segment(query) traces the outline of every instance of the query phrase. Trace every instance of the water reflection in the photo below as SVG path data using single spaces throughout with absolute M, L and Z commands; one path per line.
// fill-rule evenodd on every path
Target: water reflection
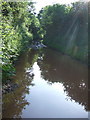
M 84 107 L 87 111 L 88 109 L 88 90 L 87 92 L 88 88 L 88 70 L 87 66 L 86 66 L 82 64 L 80 64 L 80 62 L 74 60 L 69 57 L 64 55 L 59 55 L 61 54 L 57 52 L 57 53 L 51 50 L 48 50 L 48 53 L 46 49 L 45 54 L 43 58 L 43 62 L 42 60 L 38 60 L 38 65 L 40 66 L 42 73 L 41 73 L 43 78 L 46 80 L 51 81 L 51 83 L 56 82 L 58 82 L 63 83 L 64 87 L 64 91 L 68 94 L 66 95 L 69 96 L 71 100 L 75 100 L 77 102 L 82 105 L 84 105 Z
M 30 104 L 31 103 L 26 100 L 28 99 L 25 99 L 26 94 L 29 94 L 29 87 L 30 85 L 33 86 L 33 84 L 31 84 L 32 79 L 29 75 L 29 73 L 27 76 L 26 72 L 29 67 L 30 69 L 33 64 L 35 60 L 36 62 L 36 57 L 37 53 L 32 51 L 32 54 L 30 54 L 30 52 L 25 53 L 21 56 L 20 57 L 18 63 L 17 61 L 16 70 L 16 76 L 14 82 L 19 84 L 19 88 L 17 88 L 17 90 L 13 92 L 6 94 L 8 95 L 3 95 L 2 102 L 3 100 L 2 110 L 2 114 L 3 118 L 20 118 L 22 114 L 22 110 L 25 109 L 26 106 Z M 30 60 L 29 58 L 30 56 Z M 29 64 L 28 62 L 29 60 Z
M 58 82 L 53 82 L 53 83 L 50 81 L 43 79 L 41 76 L 42 71 L 40 69 L 40 67 L 39 67 L 37 62 L 35 62 L 33 66 L 33 72 L 35 75 L 32 82 L 33 83 L 36 85 L 33 87 L 30 86 L 30 95 L 26 95 L 26 99 L 31 102 L 30 106 L 28 106 L 27 105 L 26 110 L 23 110 L 22 115 L 23 118 L 54 118 L 66 118 L 64 117 L 69 118 L 87 118 L 88 116 L 87 112 L 85 112 L 84 107 L 81 105 L 80 105 L 73 100 L 71 101 L 64 88 L 64 86 L 60 81 Z
M 62 118 L 66 116 L 66 118 L 69 117 L 87 117 L 87 113 L 84 111 L 87 110 L 87 81 L 88 77 L 87 73 L 87 67 L 74 60 L 73 60 L 69 57 L 61 54 L 57 52 L 50 50 L 46 49 L 48 50 L 38 51 L 34 51 L 28 52 L 22 55 L 19 60 L 16 66 L 17 71 L 15 79 L 15 82 L 19 84 L 20 87 L 15 91 L 6 95 L 3 96 L 3 117 L 8 118 L 20 118 L 18 117 L 27 118 L 41 118 L 39 117 L 45 118 L 49 117 L 50 118 Z M 34 76 L 32 78 L 27 70 L 28 71 L 34 72 Z M 83 106 L 84 108 L 86 110 L 83 110 Z

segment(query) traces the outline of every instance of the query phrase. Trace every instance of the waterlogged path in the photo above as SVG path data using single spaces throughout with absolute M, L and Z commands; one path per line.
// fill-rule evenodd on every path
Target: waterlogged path
M 52 50 L 46 49 L 45 49 L 41 51 L 31 51 L 26 53 L 21 56 L 16 66 L 17 74 L 16 72 L 15 82 L 19 84 L 19 88 L 18 88 L 13 92 L 7 94 L 3 96 L 3 118 L 88 118 L 87 106 L 88 102 L 87 97 L 87 90 L 88 70 L 86 65 L 82 64 L 81 63 L 70 58 L 69 56 L 63 55 L 59 53 Z

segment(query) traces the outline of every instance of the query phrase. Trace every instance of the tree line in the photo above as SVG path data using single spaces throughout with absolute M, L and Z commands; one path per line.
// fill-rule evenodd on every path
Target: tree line
M 38 17 L 40 21 L 41 25 L 45 31 L 46 35 L 45 33 L 44 40 L 44 44 L 63 53 L 67 54 L 75 58 L 84 62 L 87 62 L 88 54 L 88 3 L 80 2 L 75 2 L 77 3 L 72 3 L 72 5 L 65 5 L 55 4 L 51 6 L 52 5 L 47 6 L 41 10 L 39 14 L 38 13 Z
M 0 15 L 1 19 L 0 28 L 0 32 L 2 39 L 0 50 L 1 54 L 0 55 L 0 60 L 2 57 L 2 61 L 0 65 L 0 70 L 2 67 L 2 79 L 4 84 L 8 79 L 12 79 L 12 77 L 15 73 L 14 61 L 16 61 L 22 52 L 26 51 L 30 46 L 34 42 L 43 40 L 43 43 L 52 48 L 61 52 L 69 55 L 73 57 L 82 61 L 87 62 L 88 50 L 88 10 L 87 3 L 81 2 L 72 3 L 72 5 L 61 5 L 59 4 L 49 5 L 41 9 L 38 15 L 36 15 L 35 11 L 34 2 L 7 2 L 3 1 L 5 2 L 1 2 L 0 7 L 2 8 L 1 11 Z

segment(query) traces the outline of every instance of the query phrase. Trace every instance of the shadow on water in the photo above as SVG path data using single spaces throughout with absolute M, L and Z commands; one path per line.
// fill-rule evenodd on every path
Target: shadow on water
M 37 91 L 40 89 L 37 87 L 37 83 L 35 82 L 35 78 L 31 77 L 30 75 L 31 74 L 26 71 L 28 71 L 32 72 L 35 67 L 33 69 L 33 66 L 36 62 L 37 64 L 37 65 L 40 69 L 41 78 L 43 78 L 39 81 L 41 81 L 40 85 L 44 84 L 42 82 L 43 80 L 48 83 L 46 84 L 52 85 L 55 83 L 60 83 L 62 84 L 64 88 L 64 92 L 68 98 L 68 99 L 72 101 L 73 100 L 83 106 L 84 106 L 84 110 L 87 111 L 88 97 L 87 90 L 88 82 L 87 84 L 88 76 L 88 70 L 86 65 L 79 63 L 79 62 L 72 59 L 69 56 L 63 55 L 59 53 L 52 50 L 46 49 L 45 49 L 41 51 L 33 51 L 33 50 L 22 55 L 17 63 L 16 68 L 17 71 L 16 72 L 15 82 L 19 84 L 19 88 L 18 88 L 13 92 L 3 95 L 3 118 L 16 118 L 25 117 L 24 113 L 26 109 L 26 111 L 33 109 L 31 105 L 31 109 L 30 106 L 32 103 L 36 104 L 33 99 L 32 100 L 32 95 L 33 93 L 35 98 L 35 95 L 39 93 L 35 92 L 37 93 L 34 94 L 35 90 L 32 90 L 35 89 Z M 29 96 L 31 96 L 31 100 L 30 98 L 28 99 Z M 56 102 L 61 102 L 57 100 Z M 35 83 L 36 84 L 36 88 L 35 87 Z M 42 103 L 41 101 L 41 105 L 43 105 Z M 28 109 L 28 105 L 29 106 L 29 110 Z M 60 107 L 59 109 L 56 110 L 60 110 Z M 45 86 L 46 82 L 44 85 Z M 43 88 L 42 91 L 43 93 Z M 38 77 L 37 79 L 39 79 Z M 49 90 L 48 92 L 50 92 Z M 40 97 L 39 95 L 38 97 Z M 36 99 L 38 99 L 37 97 Z M 39 69 L 38 70 L 39 72 Z

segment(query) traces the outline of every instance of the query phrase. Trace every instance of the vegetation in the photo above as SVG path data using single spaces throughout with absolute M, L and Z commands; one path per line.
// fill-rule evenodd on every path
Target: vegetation
M 20 54 L 28 48 L 31 44 L 33 40 L 37 40 L 41 39 L 42 35 L 42 29 L 40 28 L 40 24 L 38 19 L 35 16 L 34 10 L 34 6 L 32 2 L 2 2 L 0 6 L 2 8 L 0 16 L 2 19 L 1 26 L 0 24 L 2 39 L 2 44 L 0 50 L 1 51 L 2 51 L 0 56 L 2 59 L 2 70 L 3 74 L 2 75 L 3 83 L 7 81 L 8 79 L 10 80 L 15 73 L 14 62 Z
M 60 51 L 73 57 L 82 61 L 87 62 L 88 44 L 88 10 L 87 3 L 81 2 L 77 2 L 75 3 L 74 3 L 70 6 L 69 4 L 68 6 L 64 5 L 54 4 L 52 7 L 51 5 L 47 6 L 40 11 L 38 15 L 38 17 L 40 21 L 41 25 L 45 31 L 44 42 L 46 45 L 52 48 Z
M 13 75 L 15 75 L 14 61 L 16 61 L 18 57 L 21 53 L 29 48 L 31 44 L 41 40 L 43 39 L 44 44 L 48 45 L 47 46 L 69 55 L 82 61 L 87 62 L 88 44 L 88 31 L 87 33 L 88 27 L 88 14 L 87 3 L 79 2 L 74 3 L 70 6 L 69 4 L 68 6 L 64 5 L 57 4 L 46 6 L 47 7 L 41 9 L 38 15 L 35 14 L 34 10 L 35 10 L 33 2 L 7 2 L 3 1 L 5 2 L 1 2 L 0 7 L 2 8 L 1 11 L 0 15 L 1 19 L 0 27 L 0 31 L 2 38 L 2 40 L 0 50 L 0 60 L 2 57 L 2 61 L 0 64 L 0 68 L 2 68 L 2 73 L 3 71 L 2 78 L 4 84 L 7 80 L 12 80 Z

